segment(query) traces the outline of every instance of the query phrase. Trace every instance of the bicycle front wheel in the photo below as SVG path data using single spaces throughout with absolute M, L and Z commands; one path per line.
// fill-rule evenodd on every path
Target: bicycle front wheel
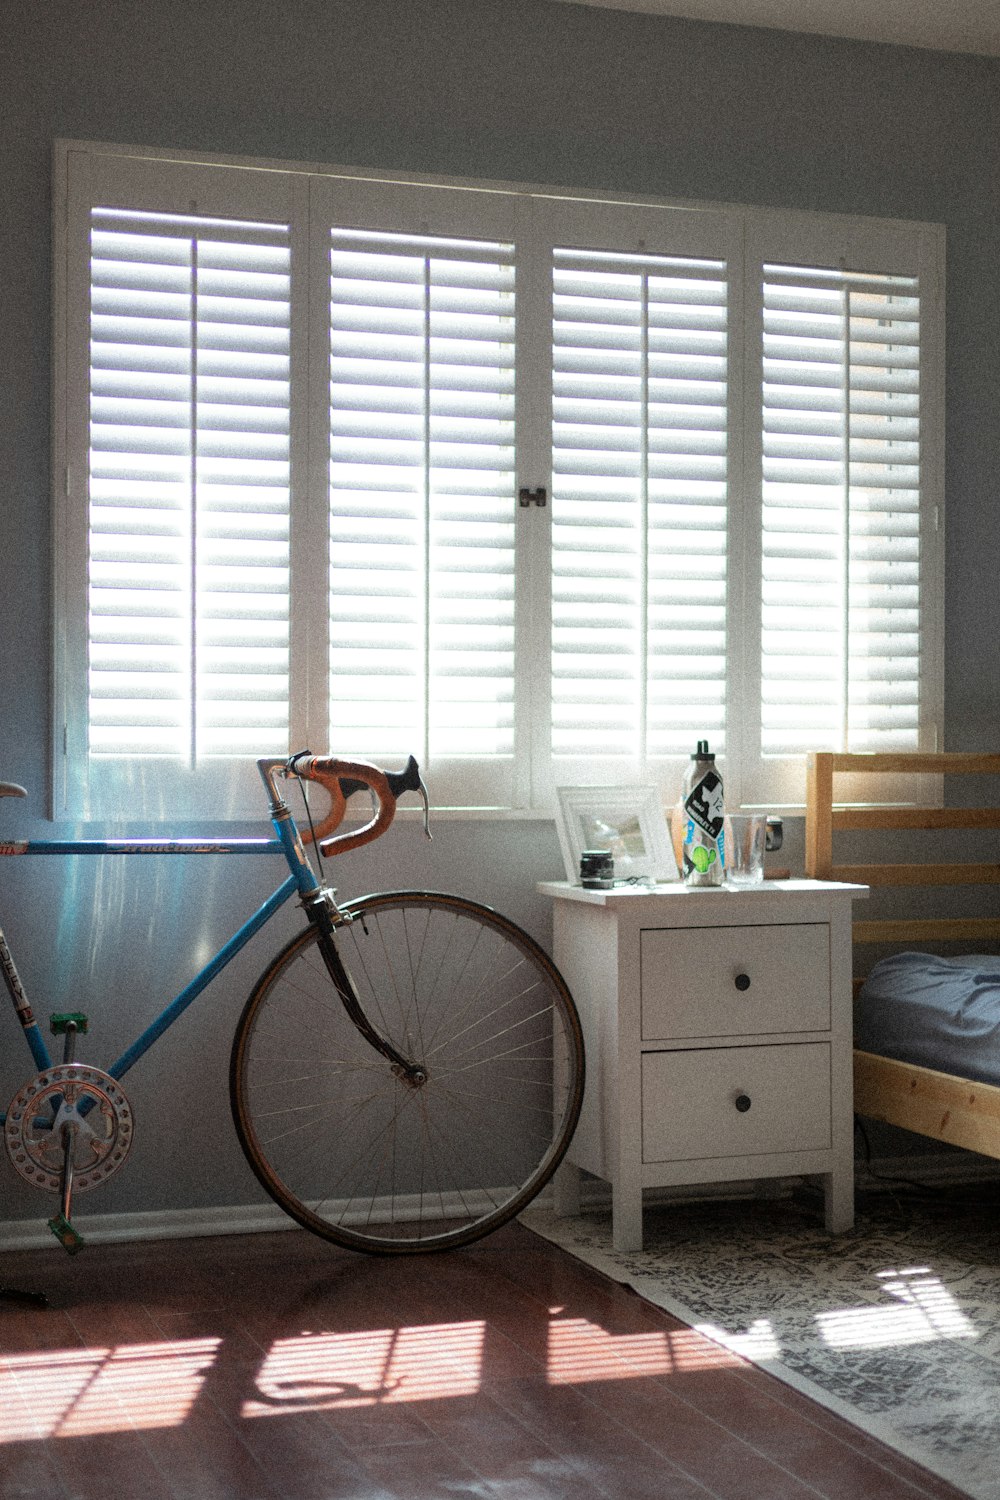
M 232 1107 L 239 1139 L 255 1174 L 274 1199 L 301 1225 L 342 1246 L 377 1253 L 432 1251 L 470 1243 L 514 1217 L 543 1187 L 564 1155 L 578 1118 L 583 1090 L 584 1057 L 579 1019 L 565 983 L 543 949 L 515 925 L 483 905 L 458 897 L 432 893 L 404 892 L 365 897 L 344 907 L 350 919 L 333 938 L 370 1026 L 414 1067 L 406 1070 L 381 1055 L 351 1021 L 327 969 L 316 929 L 308 928 L 287 946 L 261 978 L 247 1002 L 234 1039 L 230 1078 Z

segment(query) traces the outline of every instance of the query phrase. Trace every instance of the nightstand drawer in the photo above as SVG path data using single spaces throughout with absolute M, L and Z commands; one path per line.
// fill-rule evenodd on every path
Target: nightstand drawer
M 642 1160 L 647 1163 L 827 1149 L 831 1143 L 831 1100 L 830 1047 L 825 1042 L 768 1046 L 646 1053 L 642 1056 Z
M 663 929 L 642 931 L 640 940 L 642 1040 L 752 1036 L 768 1033 L 829 1030 L 830 1022 L 830 978 L 829 927 L 821 922 L 790 925 Z

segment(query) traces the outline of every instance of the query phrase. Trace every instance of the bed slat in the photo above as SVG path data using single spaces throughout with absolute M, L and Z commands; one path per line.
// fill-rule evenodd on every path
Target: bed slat
M 985 754 L 962 752 L 909 752 L 887 753 L 818 752 L 815 759 L 831 763 L 831 772 L 841 772 L 882 774 L 893 773 L 908 774 L 912 772 L 932 774 L 1000 774 L 1000 754 Z
M 856 922 L 852 930 L 853 939 L 856 944 L 942 942 L 949 941 L 1000 941 L 1000 918 L 955 918 L 951 919 L 930 919 L 880 920 Z
M 831 821 L 833 830 L 878 830 L 988 828 L 1000 828 L 1000 807 L 942 808 L 878 807 L 860 808 L 832 808 Z
M 989 864 L 927 863 L 923 864 L 895 864 L 831 865 L 831 873 L 827 878 L 837 881 L 860 883 L 872 886 L 927 886 L 986 885 L 1000 883 L 1000 865 Z
M 1000 1089 L 856 1050 L 854 1056 L 855 1108 L 859 1113 L 939 1140 L 994 1157 L 1000 1157 Z

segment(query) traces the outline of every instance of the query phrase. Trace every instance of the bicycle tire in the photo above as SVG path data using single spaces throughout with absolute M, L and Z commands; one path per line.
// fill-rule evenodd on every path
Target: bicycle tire
M 344 906 L 350 921 L 337 928 L 335 941 L 368 1018 L 379 1034 L 420 1065 L 427 1077 L 414 1086 L 364 1039 L 349 1019 L 325 964 L 317 930 L 309 926 L 282 950 L 257 982 L 238 1023 L 231 1056 L 230 1089 L 235 1128 L 250 1165 L 267 1192 L 298 1224 L 343 1247 L 381 1255 L 436 1251 L 470 1244 L 515 1217 L 544 1187 L 566 1152 L 579 1116 L 584 1084 L 584 1051 L 579 1017 L 565 983 L 549 957 L 529 935 L 490 908 L 455 895 L 406 891 L 366 896 Z

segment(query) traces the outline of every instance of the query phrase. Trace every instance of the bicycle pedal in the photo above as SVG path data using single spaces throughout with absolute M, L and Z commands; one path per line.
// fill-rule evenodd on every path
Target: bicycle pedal
M 72 1024 L 79 1033 L 86 1033 L 88 1029 L 88 1018 L 86 1014 L 81 1012 L 71 1012 L 69 1013 L 55 1013 L 50 1015 L 50 1027 L 53 1034 L 58 1035 L 64 1034 Z
M 48 1221 L 48 1226 L 69 1254 L 75 1254 L 84 1248 L 84 1241 L 82 1237 L 61 1213 Z

